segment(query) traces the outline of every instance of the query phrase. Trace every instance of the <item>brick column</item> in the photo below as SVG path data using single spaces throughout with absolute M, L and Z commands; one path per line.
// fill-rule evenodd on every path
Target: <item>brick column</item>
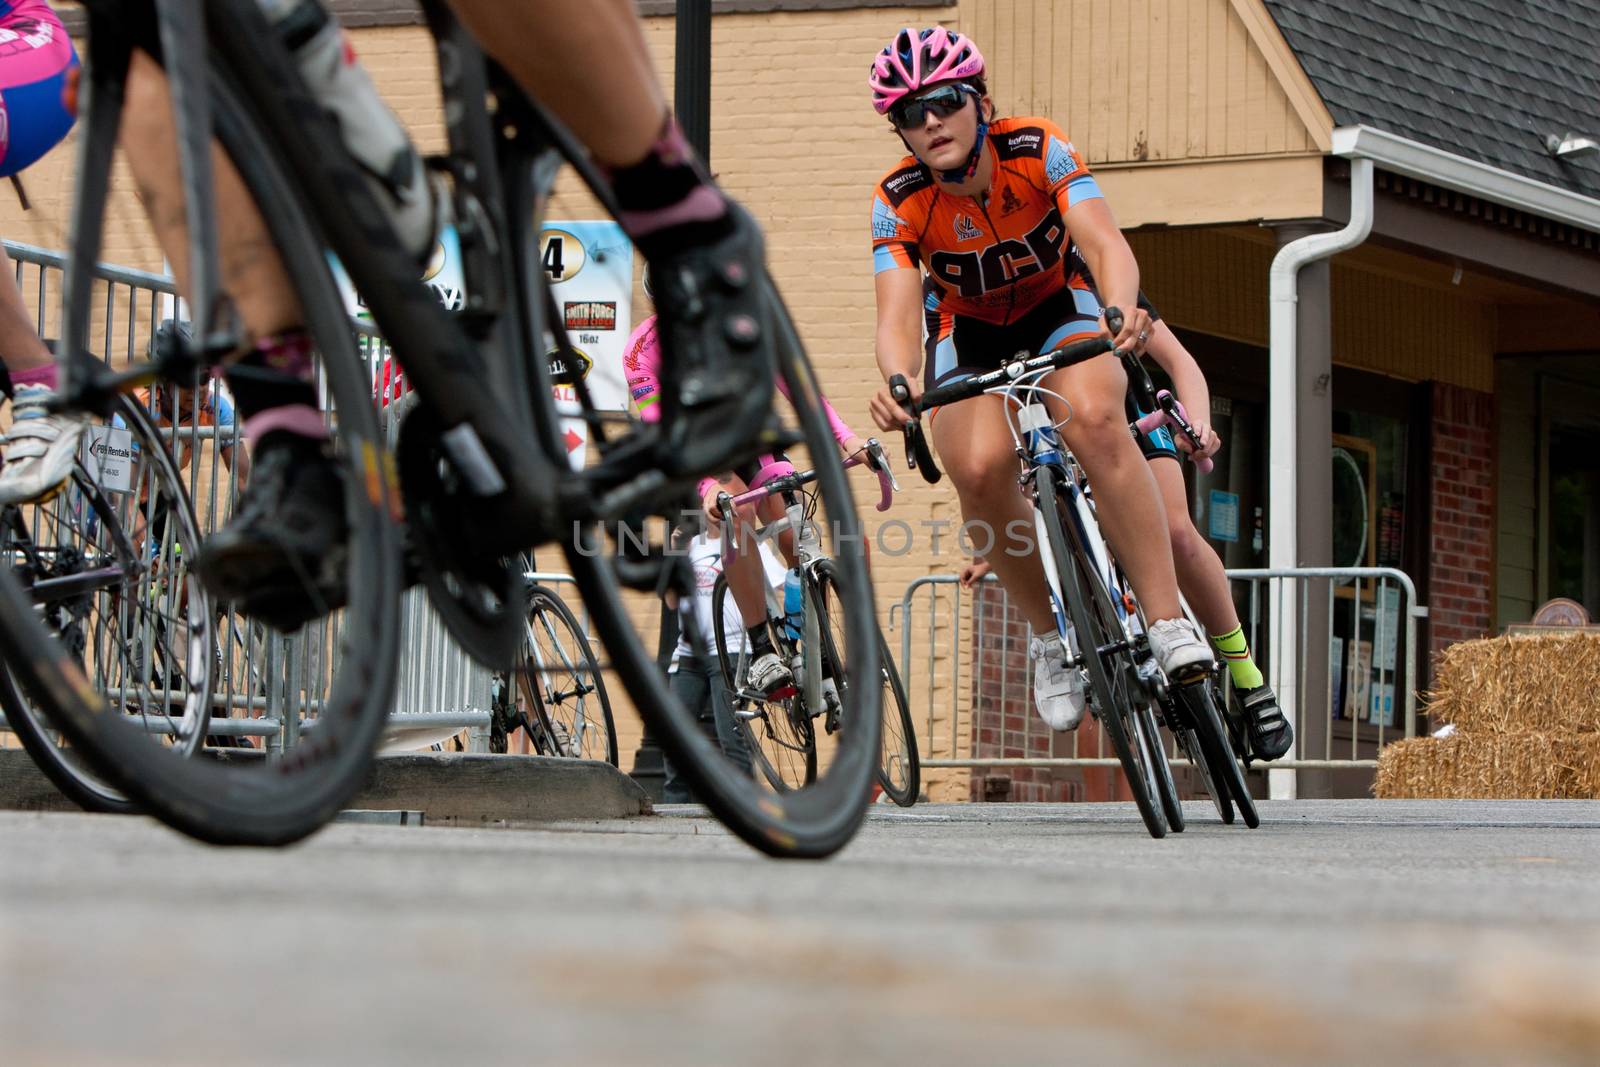
M 1430 650 L 1433 654 L 1458 641 L 1480 637 L 1492 632 L 1493 542 L 1495 530 L 1494 485 L 1493 395 L 1441 383 L 1434 384 L 1430 466 L 1432 474 L 1430 559 L 1429 566 Z

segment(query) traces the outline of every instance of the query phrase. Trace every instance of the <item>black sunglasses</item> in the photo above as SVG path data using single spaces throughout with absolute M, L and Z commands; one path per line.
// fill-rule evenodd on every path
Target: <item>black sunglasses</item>
M 898 128 L 907 129 L 918 127 L 924 124 L 927 111 L 931 110 L 935 116 L 942 119 L 958 112 L 965 106 L 965 96 L 969 93 L 976 97 L 976 90 L 964 84 L 952 84 L 939 87 L 920 97 L 907 100 L 889 111 L 891 119 Z

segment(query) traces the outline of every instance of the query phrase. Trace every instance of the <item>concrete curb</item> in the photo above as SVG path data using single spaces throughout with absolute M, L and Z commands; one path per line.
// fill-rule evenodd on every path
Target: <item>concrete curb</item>
M 479 825 L 625 818 L 650 813 L 650 804 L 643 790 L 622 772 L 603 762 L 532 756 L 464 754 L 408 754 L 377 758 L 361 792 L 350 802 L 351 809 L 423 811 L 427 825 Z M 76 811 L 78 807 L 61 795 L 21 748 L 0 750 L 0 810 L 37 811 Z
M 534 756 L 445 753 L 386 756 L 376 760 L 367 783 L 349 807 L 363 809 L 410 809 L 424 811 L 426 825 L 472 825 L 634 817 L 650 812 L 650 804 L 641 786 L 605 762 Z

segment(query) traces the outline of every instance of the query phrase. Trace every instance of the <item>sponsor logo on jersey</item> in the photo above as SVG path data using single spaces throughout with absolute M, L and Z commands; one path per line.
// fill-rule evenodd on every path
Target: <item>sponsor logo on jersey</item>
M 955 219 L 954 230 L 957 241 L 963 241 L 979 239 L 984 236 L 983 231 L 973 223 L 972 219 L 966 215 L 957 215 Z
M 899 169 L 883 180 L 882 187 L 892 206 L 897 208 L 918 191 L 931 185 L 932 180 L 929 171 L 920 165 Z
M 587 330 L 610 331 L 616 329 L 617 305 L 615 301 L 566 301 L 564 305 L 564 322 L 567 330 Z
M 1042 154 L 1045 137 L 1045 131 L 1039 127 L 1026 127 L 1003 134 L 997 155 L 1002 159 L 1013 159 L 1023 157 L 1038 157 Z

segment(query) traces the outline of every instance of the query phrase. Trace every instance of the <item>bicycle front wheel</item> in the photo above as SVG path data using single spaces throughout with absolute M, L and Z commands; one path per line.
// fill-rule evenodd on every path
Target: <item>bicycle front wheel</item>
M 513 670 L 516 686 L 526 702 L 524 727 L 544 755 L 596 760 L 619 766 L 617 741 L 610 703 L 596 657 L 582 626 L 567 604 L 551 589 L 535 585 L 529 591 L 526 631 L 522 649 Z M 537 730 L 545 734 L 542 742 L 533 735 Z
M 1152 838 L 1163 838 L 1169 830 L 1152 759 L 1145 746 L 1136 720 L 1141 700 L 1121 618 L 1098 569 L 1090 564 L 1069 503 L 1062 494 L 1053 468 L 1040 467 L 1035 478 L 1036 504 L 1046 535 L 1067 617 L 1072 620 L 1089 680 L 1095 714 L 1116 752 L 1140 816 Z
M 762 777 L 776 792 L 799 789 L 816 780 L 818 766 L 816 740 L 810 717 L 804 713 L 796 696 L 771 698 L 746 683 L 751 658 L 743 621 L 724 575 L 718 574 L 713 593 L 714 634 L 720 671 L 733 703 L 734 724 Z M 769 621 L 769 635 L 776 648 L 784 648 L 785 642 Z M 729 634 L 737 635 L 737 639 L 730 642 Z

